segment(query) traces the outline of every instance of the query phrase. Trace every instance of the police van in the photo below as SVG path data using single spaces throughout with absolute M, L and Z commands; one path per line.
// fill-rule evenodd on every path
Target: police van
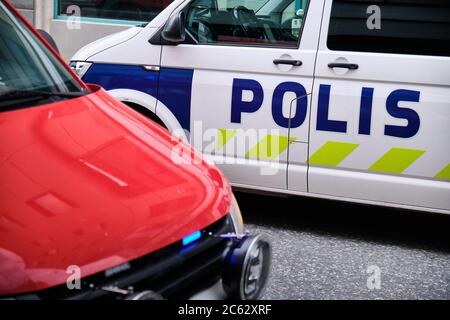
M 149 24 L 132 28 L 99 40 L 83 48 L 72 57 L 71 65 L 85 82 L 100 84 L 113 96 L 145 114 L 192 144 L 219 165 L 235 187 L 290 194 L 311 196 L 443 213 L 450 213 L 450 2 L 445 0 L 389 0 L 383 1 L 345 0 L 175 0 Z

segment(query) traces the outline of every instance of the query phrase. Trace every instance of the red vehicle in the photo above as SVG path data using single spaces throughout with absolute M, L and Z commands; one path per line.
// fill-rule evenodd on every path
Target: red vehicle
M 167 131 L 108 95 L 102 88 L 83 84 L 63 62 L 43 38 L 5 1 L 0 1 L 0 286 L 0 299 L 143 299 L 209 297 L 226 297 L 252 300 L 259 296 L 267 279 L 270 257 L 270 245 L 260 237 L 244 233 L 240 212 L 227 180 L 215 166 L 205 163 L 195 151 L 170 135 Z M 174 161 L 174 149 L 184 155 L 185 162 Z

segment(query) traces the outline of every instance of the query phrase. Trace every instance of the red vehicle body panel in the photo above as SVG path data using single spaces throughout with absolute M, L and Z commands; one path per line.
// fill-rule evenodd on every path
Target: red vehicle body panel
M 216 168 L 203 162 L 191 148 L 175 139 L 164 129 L 111 97 L 102 89 L 92 86 L 91 93 L 82 97 L 24 109 L 0 113 L 0 296 L 37 290 L 65 283 L 69 275 L 65 272 L 70 265 L 80 265 L 82 278 L 155 251 L 179 240 L 185 236 L 216 221 L 227 213 L 230 206 L 231 190 L 225 178 Z M 179 164 L 172 158 L 181 151 L 191 163 Z

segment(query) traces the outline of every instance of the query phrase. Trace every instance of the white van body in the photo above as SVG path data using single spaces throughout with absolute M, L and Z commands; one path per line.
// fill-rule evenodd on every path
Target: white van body
M 382 28 L 401 30 L 392 14 L 402 2 L 393 0 L 389 6 L 350 7 L 356 1 L 309 0 L 268 0 L 254 11 L 256 17 L 264 17 L 264 29 L 250 42 L 247 32 L 238 42 L 228 43 L 230 36 L 214 36 L 226 40 L 204 43 L 197 41 L 205 28 L 197 22 L 198 39 L 187 30 L 190 40 L 177 44 L 159 44 L 155 41 L 169 18 L 184 12 L 189 20 L 193 0 L 176 0 L 145 27 L 136 27 L 97 41 L 79 50 L 71 60 L 85 81 L 100 84 L 119 100 L 149 110 L 171 131 L 177 133 L 215 161 L 235 187 L 281 193 L 303 195 L 450 214 L 450 54 L 446 54 L 450 41 L 450 29 L 444 39 L 428 39 L 423 48 L 416 46 L 419 53 L 407 51 L 410 39 L 386 39 L 388 52 L 383 52 L 382 46 L 370 50 L 372 41 L 380 41 L 388 37 Z M 441 20 L 449 27 L 449 8 L 437 0 L 435 5 L 422 5 L 407 11 L 429 29 L 422 30 L 409 27 L 408 34 L 417 31 L 423 37 L 440 27 L 427 20 L 426 16 L 438 12 Z M 357 42 L 355 51 L 345 33 L 355 18 L 367 20 L 367 28 L 379 34 L 367 42 Z M 280 23 L 292 33 L 285 39 L 268 44 L 273 25 L 270 21 L 274 7 L 283 7 Z M 217 11 L 228 1 L 238 5 L 250 4 L 252 0 L 203 0 L 203 3 L 213 3 Z M 236 7 L 233 11 L 226 7 L 221 17 L 244 9 Z M 254 20 L 253 9 L 245 19 Z M 440 49 L 431 45 L 441 40 Z M 298 35 L 298 42 L 292 45 L 292 40 Z M 197 3 L 195 9 L 205 10 Z M 212 23 L 207 28 L 220 26 Z M 250 137 L 255 131 L 258 138 Z

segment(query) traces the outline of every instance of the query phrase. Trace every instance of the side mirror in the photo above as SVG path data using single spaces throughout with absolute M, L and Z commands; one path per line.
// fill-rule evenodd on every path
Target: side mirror
M 55 41 L 54 40 L 50 34 L 45 31 L 41 29 L 37 29 L 37 31 L 49 44 L 58 54 L 60 53 Z
M 177 14 L 170 17 L 167 21 L 165 25 L 161 34 L 162 38 L 166 41 L 171 44 L 176 45 L 184 41 L 185 37 L 184 12 L 181 12 Z

